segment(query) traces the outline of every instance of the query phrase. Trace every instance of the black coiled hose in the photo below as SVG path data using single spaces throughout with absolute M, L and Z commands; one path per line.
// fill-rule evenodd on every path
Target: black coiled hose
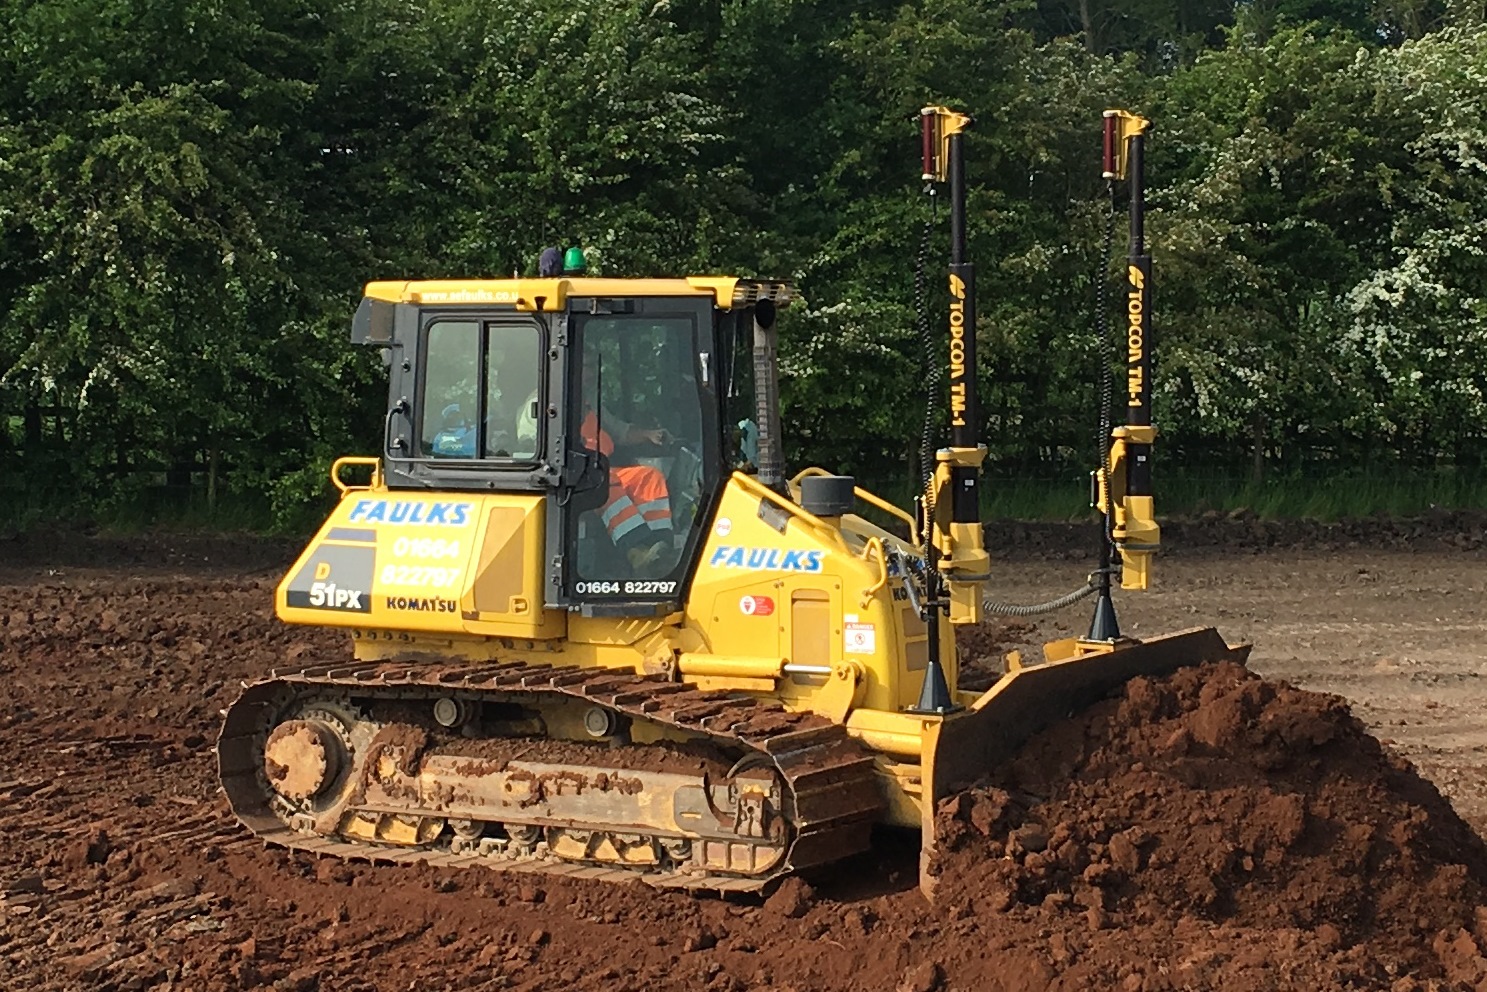
M 922 427 L 920 449 L 921 487 L 924 515 L 922 556 L 931 575 L 934 571 L 932 535 L 934 510 L 933 478 L 934 474 L 934 438 L 939 388 L 942 374 L 929 313 L 927 270 L 933 230 L 936 222 L 937 202 L 935 187 L 931 184 L 925 188 L 931 204 L 930 217 L 925 221 L 916 263 L 914 298 L 919 336 L 924 355 L 926 407 Z
M 1083 587 L 1065 595 L 1043 603 L 1028 605 L 1005 604 L 988 599 L 983 599 L 983 611 L 992 615 L 1016 617 L 1029 617 L 1053 612 L 1067 607 L 1095 593 L 1098 588 L 1092 577 L 1090 581 Z
M 1091 322 L 1096 329 L 1100 344 L 1099 361 L 1101 370 L 1099 389 L 1097 434 L 1098 468 L 1103 483 L 1101 495 L 1105 498 L 1107 510 L 1103 515 L 1104 539 L 1108 547 L 1113 541 L 1113 515 L 1110 511 L 1112 498 L 1108 490 L 1108 472 L 1112 429 L 1112 408 L 1114 389 L 1114 376 L 1113 367 L 1115 348 L 1108 312 L 1109 269 L 1117 211 L 1114 181 L 1106 181 L 1110 204 L 1099 262 L 1094 277 L 1097 288 Z M 1110 567 L 1106 555 L 1102 552 L 1101 567 Z

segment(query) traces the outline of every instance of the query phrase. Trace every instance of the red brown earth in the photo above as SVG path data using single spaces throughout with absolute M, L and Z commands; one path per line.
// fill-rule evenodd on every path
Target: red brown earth
M 915 838 L 885 832 L 874 854 L 784 887 L 767 901 L 725 901 L 625 887 L 413 868 L 348 865 L 267 850 L 236 828 L 216 787 L 211 741 L 240 683 L 286 660 L 346 657 L 342 636 L 273 622 L 270 592 L 293 547 L 267 542 L 158 539 L 0 542 L 0 751 L 11 759 L 0 780 L 0 989 L 552 989 L 871 990 L 1004 989 L 1487 989 L 1487 855 L 1472 828 L 1487 825 L 1487 737 L 1479 672 L 1487 575 L 1479 532 L 1470 521 L 1365 548 L 1323 536 L 1300 551 L 1256 544 L 1163 556 L 1154 593 L 1119 599 L 1124 628 L 1137 636 L 1207 622 L 1256 645 L 1249 672 L 1229 666 L 1133 683 L 1123 694 L 1044 731 L 991 780 L 940 810 L 953 834 L 934 907 L 917 893 Z M 1000 555 L 996 584 L 1005 599 L 1043 601 L 1080 582 L 1073 547 L 1019 540 Z M 1074 632 L 1088 617 L 1083 605 L 1051 619 L 990 626 L 973 647 L 983 656 Z
M 937 902 L 951 918 L 1084 916 L 1086 933 L 1064 934 L 1055 957 L 1066 981 L 1079 976 L 1092 988 L 1113 984 L 1130 951 L 1123 940 L 1150 928 L 1239 930 L 1251 940 L 1283 938 L 1302 942 L 1286 963 L 1288 982 L 1320 988 L 1389 986 L 1388 963 L 1404 974 L 1477 978 L 1481 964 L 1458 968 L 1451 941 L 1487 933 L 1483 883 L 1487 881 L 1487 847 L 1432 786 L 1369 735 L 1340 697 L 1306 692 L 1227 663 L 1182 671 L 1167 679 L 1134 679 L 1121 694 L 1039 734 L 985 784 L 940 804 L 942 847 Z M 1176 963 L 1177 988 L 1189 984 L 1224 951 L 1208 947 Z M 1102 931 L 1115 931 L 1116 945 L 1098 939 Z

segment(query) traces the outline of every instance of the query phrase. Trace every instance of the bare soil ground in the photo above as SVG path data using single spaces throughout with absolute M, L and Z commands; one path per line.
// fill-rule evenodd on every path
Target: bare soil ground
M 1487 572 L 1480 520 L 1451 521 L 1286 533 L 1244 519 L 1199 526 L 1156 566 L 1157 590 L 1118 598 L 1124 630 L 1137 636 L 1207 623 L 1256 645 L 1249 668 L 1139 686 L 1040 735 L 1019 762 L 941 813 L 964 828 L 945 861 L 943 897 L 931 908 L 915 890 L 915 840 L 887 832 L 873 855 L 785 887 L 764 903 L 654 893 L 644 888 L 327 862 L 265 849 L 238 830 L 216 788 L 212 741 L 239 683 L 287 660 L 344 657 L 342 637 L 274 622 L 270 593 L 293 547 L 278 542 L 166 539 L 98 541 L 50 536 L 0 544 L 0 752 L 10 758 L 0 773 L 0 989 L 327 989 L 707 990 L 1174 989 L 1487 989 L 1487 857 L 1475 833 L 1487 828 L 1487 695 L 1481 682 Z M 1007 601 L 1041 601 L 1077 585 L 1087 567 L 1075 536 L 1035 527 L 1007 535 L 994 585 Z M 1081 631 L 1089 613 L 1083 605 L 1047 620 L 990 624 L 972 642 L 981 656 Z
M 1158 557 L 1151 591 L 1115 594 L 1123 632 L 1138 638 L 1188 626 L 1215 625 L 1229 641 L 1254 644 L 1248 668 L 1268 678 L 1286 680 L 1302 688 L 1341 695 L 1376 736 L 1412 762 L 1447 793 L 1456 809 L 1479 831 L 1487 831 L 1487 553 L 1478 535 L 1467 550 L 1452 538 L 1377 548 L 1358 540 L 1349 546 L 1292 550 L 1239 545 L 1231 555 L 1217 549 Z M 1071 561 L 1030 558 L 996 565 L 993 585 L 1009 603 L 1045 601 L 1080 584 L 1083 555 Z M 1083 604 L 1032 624 L 1013 621 L 998 626 L 998 641 L 1033 653 L 1044 640 L 1086 633 L 1089 611 Z

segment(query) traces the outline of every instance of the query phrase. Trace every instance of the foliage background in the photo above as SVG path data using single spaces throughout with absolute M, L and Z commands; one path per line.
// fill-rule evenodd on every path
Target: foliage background
M 794 276 L 808 301 L 784 323 L 785 397 L 793 463 L 824 462 L 890 489 L 907 486 L 922 407 L 923 357 L 914 332 L 913 281 L 929 206 L 918 181 L 916 108 L 946 102 L 978 116 L 968 147 L 972 246 L 980 277 L 981 389 L 993 491 L 1060 492 L 1077 512 L 1094 444 L 1101 343 L 1090 319 L 1109 198 L 1099 175 L 1100 111 L 1125 105 L 1156 120 L 1148 156 L 1149 241 L 1156 257 L 1159 465 L 1193 503 L 1261 499 L 1259 487 L 1301 479 L 1357 495 L 1408 480 L 1429 500 L 1476 501 L 1487 443 L 1487 33 L 1482 2 L 1294 0 L 916 0 L 335 0 L 0 0 L 0 486 L 15 522 L 205 511 L 219 524 L 291 526 L 325 497 L 324 471 L 334 455 L 374 449 L 384 398 L 380 366 L 346 340 L 360 285 L 369 279 L 530 272 L 543 245 L 581 243 L 606 275 L 701 271 Z M 945 251 L 943 222 L 932 228 L 927 261 L 937 288 Z

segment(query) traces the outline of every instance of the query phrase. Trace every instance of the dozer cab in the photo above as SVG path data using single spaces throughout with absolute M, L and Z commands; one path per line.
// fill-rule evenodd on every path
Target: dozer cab
M 726 892 L 759 890 L 786 874 L 864 851 L 875 823 L 922 830 L 925 865 L 934 853 L 936 802 L 984 774 L 1041 725 L 1133 677 L 1243 654 L 1207 628 L 1142 642 L 1120 637 L 1109 598 L 1112 565 L 1090 587 L 1098 603 L 1090 637 L 1049 646 L 1037 664 L 1010 657 L 1006 674 L 984 694 L 957 690 L 956 628 L 981 621 L 988 565 L 979 517 L 974 272 L 964 255 L 963 115 L 928 107 L 923 115 L 925 179 L 951 188 L 950 444 L 936 451 L 922 499 L 899 509 L 841 476 L 814 469 L 784 477 L 775 352 L 776 316 L 794 297 L 789 283 L 718 276 L 659 279 L 589 278 L 577 253 L 546 255 L 537 278 L 370 283 L 353 322 L 353 340 L 382 350 L 391 374 L 383 451 L 375 458 L 342 458 L 331 471 L 341 500 L 277 589 L 277 613 L 285 622 L 345 628 L 355 659 L 282 670 L 248 687 L 227 713 L 217 752 L 225 791 L 240 820 L 270 843 L 344 857 L 465 864 Z M 1095 493 L 1126 584 L 1144 585 L 1157 538 L 1150 497 L 1149 353 L 1131 349 L 1131 422 L 1114 430 Z M 1106 167 L 1122 169 L 1144 128 L 1115 116 Z M 1144 313 L 1150 262 L 1133 248 L 1131 302 L 1128 314 Z M 342 475 L 361 464 L 371 480 L 352 485 Z

